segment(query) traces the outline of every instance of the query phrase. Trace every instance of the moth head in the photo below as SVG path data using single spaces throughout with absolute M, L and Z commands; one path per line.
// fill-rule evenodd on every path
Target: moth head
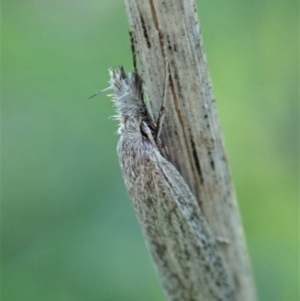
M 116 107 L 120 117 L 127 117 L 137 118 L 141 116 L 144 112 L 146 108 L 144 101 L 142 87 L 142 80 L 140 76 L 136 72 L 130 73 L 127 75 L 124 70 L 122 66 L 116 69 L 110 70 L 110 87 L 113 91 L 112 99 Z
M 112 96 L 112 100 L 117 109 L 118 116 L 117 114 L 116 118 L 121 119 L 135 118 L 139 119 L 144 117 L 144 115 L 148 115 L 147 109 L 143 98 L 142 81 L 141 77 L 135 72 L 130 73 L 127 75 L 124 70 L 125 69 L 121 66 L 117 68 L 109 70 L 110 78 L 109 83 L 109 87 L 98 92 L 91 96 L 90 98 L 94 97 L 108 90 L 113 90 L 113 94 L 108 96 Z
M 138 127 L 140 126 L 142 121 L 147 123 L 151 128 L 155 128 L 152 116 L 149 110 L 148 110 L 144 101 L 143 92 L 143 82 L 141 77 L 135 72 L 130 73 L 126 74 L 123 67 L 121 66 L 117 68 L 109 70 L 110 79 L 109 82 L 109 87 L 100 91 L 96 93 L 89 98 L 91 98 L 100 94 L 108 90 L 112 90 L 114 92 L 108 96 L 112 97 L 113 104 L 114 104 L 117 110 L 117 115 L 113 116 L 120 122 L 121 129 L 129 122 L 133 125 L 134 124 Z

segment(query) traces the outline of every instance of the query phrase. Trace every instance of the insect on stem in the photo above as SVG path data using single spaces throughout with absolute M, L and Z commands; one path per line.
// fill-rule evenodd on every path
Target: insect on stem
M 121 170 L 126 187 L 147 242 L 151 255 L 156 266 L 169 301 L 207 300 L 236 301 L 233 285 L 227 276 L 226 269 L 215 238 L 209 227 L 198 203 L 182 176 L 168 159 L 164 152 L 164 148 L 159 138 L 163 121 L 167 90 L 169 82 L 169 72 L 166 73 L 161 109 L 155 122 L 143 99 L 142 86 L 142 80 L 136 71 L 127 75 L 121 66 L 114 70 L 110 70 L 110 87 L 94 94 L 93 97 L 109 89 L 113 90 L 112 101 L 116 107 L 120 138 L 118 143 L 117 150 Z

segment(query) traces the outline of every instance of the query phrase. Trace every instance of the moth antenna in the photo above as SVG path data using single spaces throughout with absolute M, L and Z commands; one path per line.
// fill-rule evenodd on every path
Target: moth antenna
M 103 94 L 102 93 L 111 89 L 110 85 L 109 87 L 106 88 L 99 91 L 92 95 L 87 99 L 89 99 L 93 98 L 99 95 L 99 94 Z

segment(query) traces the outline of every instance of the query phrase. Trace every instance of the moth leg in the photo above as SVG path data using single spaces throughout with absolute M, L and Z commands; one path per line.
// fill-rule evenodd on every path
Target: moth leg
M 155 141 L 158 142 L 159 137 L 161 133 L 163 123 L 165 115 L 165 111 L 164 113 L 165 108 L 166 98 L 168 85 L 169 83 L 169 73 L 168 68 L 169 70 L 169 65 L 167 61 L 166 66 L 166 70 L 165 77 L 164 88 L 161 106 L 160 109 L 156 124 Z
M 164 99 L 160 108 L 159 114 L 156 124 L 155 141 L 157 142 L 161 133 L 163 123 L 165 115 L 164 108 L 165 110 L 164 103 Z
M 146 123 L 146 122 L 143 121 L 141 124 L 142 131 L 143 131 L 145 135 L 146 135 L 153 146 L 157 147 L 157 144 L 154 138 L 150 129 Z

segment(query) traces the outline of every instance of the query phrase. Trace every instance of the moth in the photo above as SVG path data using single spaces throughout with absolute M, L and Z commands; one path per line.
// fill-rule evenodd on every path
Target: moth
M 215 239 L 208 225 L 194 196 L 183 178 L 173 165 L 168 160 L 159 137 L 163 118 L 161 113 L 157 121 L 155 121 L 143 98 L 142 79 L 136 72 L 127 75 L 122 67 L 110 71 L 110 84 L 108 89 L 113 90 L 112 100 L 116 108 L 119 124 L 118 133 L 120 137 L 117 148 L 118 157 L 126 187 L 145 237 L 147 244 L 167 298 L 172 301 L 221 300 L 236 300 L 235 293 L 227 276 L 222 258 L 218 251 Z

